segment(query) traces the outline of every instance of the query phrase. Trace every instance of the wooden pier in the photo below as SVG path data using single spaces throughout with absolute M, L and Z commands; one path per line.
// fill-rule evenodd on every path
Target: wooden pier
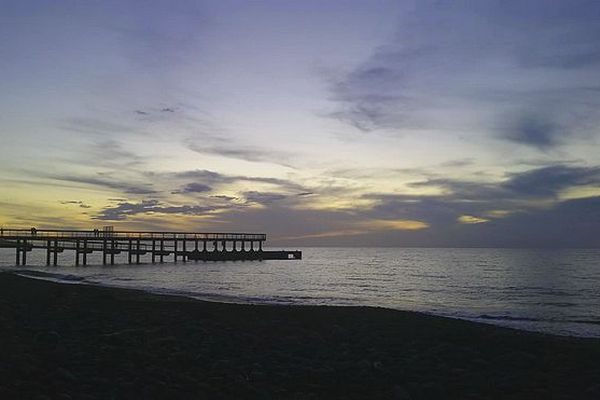
M 58 265 L 58 254 L 68 251 L 73 251 L 75 255 L 75 265 L 87 265 L 89 253 L 102 252 L 102 265 L 115 265 L 115 255 L 125 253 L 129 264 L 141 264 L 143 255 L 147 257 L 146 262 L 152 263 L 170 261 L 165 258 L 172 257 L 172 262 L 203 261 L 264 260 L 297 260 L 302 258 L 301 251 L 269 251 L 263 250 L 266 234 L 244 233 L 213 233 L 179 232 L 121 231 L 114 231 L 110 229 L 96 230 L 52 230 L 22 229 L 2 229 L 0 231 L 0 248 L 16 248 L 16 265 L 27 265 L 27 253 L 35 249 L 43 249 L 46 253 L 46 265 Z

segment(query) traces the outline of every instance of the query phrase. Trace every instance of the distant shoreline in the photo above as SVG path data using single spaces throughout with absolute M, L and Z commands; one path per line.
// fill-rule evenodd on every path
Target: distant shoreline
M 183 297 L 154 295 L 142 291 L 85 285 L 66 285 L 0 273 L 0 344 L 0 398 L 34 398 L 44 395 L 49 398 L 196 398 L 357 399 L 372 398 L 421 399 L 444 398 L 556 398 L 591 399 L 600 396 L 597 378 L 600 374 L 600 340 L 538 334 L 465 321 L 414 313 L 366 307 L 240 305 L 193 300 Z

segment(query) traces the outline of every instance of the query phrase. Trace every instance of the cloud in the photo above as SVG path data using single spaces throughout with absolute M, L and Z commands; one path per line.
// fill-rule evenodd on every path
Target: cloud
M 152 184 L 143 184 L 121 181 L 114 179 L 84 176 L 64 175 L 47 175 L 47 178 L 67 182 L 76 183 L 107 188 L 130 194 L 137 194 L 141 195 L 146 194 L 153 194 L 157 193 Z
M 286 199 L 288 196 L 280 193 L 266 192 L 249 191 L 242 194 L 246 201 L 251 203 L 255 203 L 263 205 L 267 205 Z
M 415 220 L 404 220 L 370 220 L 363 223 L 362 225 L 371 229 L 376 230 L 402 230 L 411 231 L 425 229 L 429 227 L 429 224 L 421 221 Z
M 209 196 L 193 204 L 170 204 L 161 200 L 127 201 L 109 205 L 96 215 L 96 219 L 111 221 L 141 221 L 150 216 L 173 215 L 202 217 L 203 229 L 226 229 L 270 232 L 273 245 L 351 245 L 410 246 L 473 246 L 477 247 L 498 246 L 522 247 L 539 246 L 599 246 L 600 228 L 597 223 L 600 217 L 600 197 L 570 200 L 556 199 L 546 207 L 536 207 L 537 201 L 523 207 L 521 196 L 530 196 L 513 191 L 510 198 L 464 199 L 459 193 L 431 196 L 383 194 L 366 194 L 370 205 L 340 210 L 327 210 L 301 207 L 289 201 L 298 196 L 284 198 L 278 193 L 261 192 L 248 194 L 251 199 L 270 205 L 266 207 L 249 207 L 231 196 Z M 190 225 L 195 219 L 187 219 Z
M 270 161 L 274 158 L 272 154 L 257 148 L 247 147 L 236 147 L 233 145 L 200 145 L 194 144 L 189 146 L 190 149 L 198 153 L 218 155 L 228 158 L 240 159 L 245 161 L 258 162 Z
M 290 235 L 280 242 L 301 245 L 395 246 L 456 247 L 510 247 L 514 248 L 541 247 L 600 247 L 600 226 L 597 222 L 600 218 L 600 197 L 561 201 L 551 207 L 534 209 L 518 213 L 505 214 L 500 218 L 489 218 L 488 222 L 472 223 L 482 219 L 488 219 L 467 214 L 468 204 L 440 199 L 433 201 L 426 199 L 416 202 L 402 204 L 409 207 L 407 214 L 414 215 L 421 213 L 428 218 L 425 222 L 429 225 L 429 229 L 408 230 L 365 229 L 358 220 L 376 215 L 390 217 L 389 208 L 385 210 L 378 206 L 357 215 L 338 213 L 333 214 L 320 211 L 302 211 L 303 215 L 292 214 L 294 219 L 300 218 L 310 223 L 306 234 Z M 329 220 L 329 229 L 316 230 L 315 220 Z M 397 208 L 395 215 L 399 216 L 403 215 L 402 208 Z M 460 220 L 456 220 L 460 215 L 472 217 Z M 392 203 L 389 197 L 385 202 Z
M 503 198 L 505 194 L 501 187 L 496 184 L 445 178 L 429 178 L 428 180 L 409 183 L 408 186 L 414 188 L 422 188 L 431 187 L 440 188 L 447 194 L 456 195 L 463 199 L 480 200 L 484 200 L 496 198 Z
M 60 204 L 67 205 L 77 205 L 81 208 L 86 208 L 84 209 L 91 208 L 91 206 L 82 201 L 61 201 Z
M 523 116 L 514 118 L 510 121 L 512 125 L 506 129 L 505 135 L 508 140 L 533 146 L 540 148 L 548 148 L 553 147 L 558 144 L 562 132 L 564 134 L 566 128 L 561 127 L 555 122 L 543 116 L 539 117 L 532 114 L 524 114 Z
M 592 185 L 600 186 L 600 167 L 578 167 L 559 165 L 555 165 L 508 175 L 509 179 L 501 187 L 508 190 L 516 194 L 527 196 L 542 196 L 553 197 L 563 190 L 577 186 Z
M 310 191 L 304 186 L 290 180 L 268 177 L 262 177 L 239 175 L 228 175 L 208 170 L 192 170 L 179 172 L 170 174 L 173 178 L 193 179 L 204 182 L 206 184 L 214 187 L 215 186 L 223 185 L 241 181 L 246 182 L 267 184 L 279 187 L 287 191 L 305 193 Z
M 213 198 L 227 201 L 231 201 L 239 199 L 238 198 L 234 196 L 220 195 L 213 195 L 209 197 Z
M 495 225 L 503 221 L 509 221 L 517 227 L 526 216 L 543 214 L 549 210 L 560 210 L 566 202 L 560 194 L 578 187 L 600 187 L 600 167 L 582 167 L 559 165 L 552 165 L 520 172 L 507 174 L 504 179 L 493 182 L 477 182 L 438 178 L 412 183 L 412 187 L 432 187 L 442 189 L 441 193 L 436 195 L 364 194 L 363 198 L 372 202 L 370 208 L 359 211 L 363 216 L 374 219 L 406 219 L 421 221 L 431 226 L 433 230 L 442 232 L 463 224 L 467 230 L 470 225 L 489 224 Z M 466 235 L 465 231 L 453 233 L 459 235 Z M 545 224 L 541 220 L 536 223 Z M 472 238 L 475 243 L 478 238 Z
M 452 195 L 426 196 L 412 195 L 414 196 L 377 194 L 368 194 L 363 196 L 373 202 L 371 207 L 362 211 L 362 215 L 370 219 L 393 220 L 413 220 L 420 221 L 435 229 L 439 229 L 446 226 L 451 226 L 457 224 L 457 218 L 461 215 L 473 213 L 479 214 L 491 207 L 490 201 L 466 201 L 457 196 Z M 496 202 L 492 203 L 497 207 Z
M 333 238 L 347 236 L 362 236 L 370 234 L 374 232 L 389 231 L 416 231 L 429 228 L 429 225 L 421 221 L 409 220 L 364 220 L 350 223 L 348 227 L 340 229 L 328 231 L 288 237 L 286 238 L 291 240 L 306 239 Z
M 458 222 L 462 224 L 476 224 L 489 222 L 489 219 L 474 216 L 470 215 L 462 215 L 457 218 Z
M 515 243 L 508 233 L 511 228 L 531 232 L 542 227 L 523 227 L 524 220 L 543 225 L 545 221 L 533 215 L 546 215 L 556 220 L 554 213 L 566 208 L 567 202 L 562 194 L 574 188 L 585 187 L 600 187 L 600 167 L 556 164 L 508 173 L 494 180 L 471 181 L 439 177 L 432 174 L 429 178 L 409 184 L 412 189 L 440 189 L 438 194 L 409 194 L 356 192 L 349 189 L 331 191 L 326 187 L 307 187 L 292 180 L 278 178 L 223 174 L 208 170 L 193 170 L 169 173 L 148 173 L 143 176 L 150 183 L 144 184 L 114 181 L 108 176 L 80 177 L 62 176 L 65 180 L 116 188 L 125 193 L 155 191 L 155 187 L 180 184 L 179 194 L 196 194 L 193 202 L 172 204 L 165 198 L 146 199 L 142 201 L 123 200 L 109 203 L 92 218 L 99 220 L 136 222 L 145 220 L 150 216 L 172 215 L 202 217 L 205 229 L 232 229 L 267 230 L 287 240 L 307 244 L 331 240 L 331 244 L 348 244 L 364 240 L 365 244 L 402 245 L 494 245 L 493 238 L 500 244 Z M 239 182 L 262 187 L 255 190 L 242 190 L 236 195 L 212 194 L 224 189 L 228 192 Z M 594 214 L 595 202 L 587 208 L 578 207 L 570 213 L 584 223 L 583 213 Z M 327 209 L 329 197 L 346 205 Z M 491 230 L 476 235 L 484 224 Z M 554 237 L 555 244 L 561 241 Z
M 193 216 L 205 216 L 225 207 L 217 207 L 209 205 L 183 205 L 175 206 L 162 203 L 157 200 L 145 200 L 137 203 L 127 202 L 122 202 L 114 206 L 109 206 L 105 208 L 93 218 L 99 220 L 106 220 L 121 221 L 138 214 L 175 214 Z
M 565 2 L 522 1 L 518 2 L 487 1 L 477 2 L 441 2 L 424 0 L 417 2 L 403 13 L 394 39 L 376 49 L 372 55 L 359 66 L 331 83 L 332 98 L 338 105 L 330 115 L 365 132 L 380 130 L 407 133 L 416 130 L 432 130 L 448 134 L 460 133 L 475 136 L 486 134 L 514 143 L 543 150 L 547 150 L 569 142 L 572 138 L 590 136 L 600 120 L 600 87 L 589 84 L 600 80 L 600 31 L 597 20 L 600 10 L 600 3 L 583 1 Z
M 504 200 L 508 199 L 517 200 L 526 200 L 530 197 L 541 197 L 553 199 L 562 191 L 570 188 L 589 185 L 600 186 L 600 167 L 580 167 L 557 164 L 515 173 L 508 173 L 505 180 L 496 183 L 467 181 L 443 178 L 434 178 L 408 184 L 413 188 L 425 187 L 433 187 L 442 188 L 446 193 L 457 199 L 483 201 Z
M 337 238 L 343 236 L 351 236 L 362 235 L 366 233 L 364 229 L 356 228 L 350 229 L 345 229 L 313 233 L 295 236 L 290 236 L 284 237 L 284 239 L 291 240 L 311 239 L 332 238 Z
M 207 192 L 212 190 L 213 189 L 209 186 L 205 184 L 199 183 L 189 183 L 179 190 L 171 192 L 173 193 L 171 194 L 181 194 L 198 193 L 202 193 Z
M 462 159 L 452 160 L 444 162 L 443 162 L 439 164 L 439 167 L 446 168 L 457 168 L 469 166 L 474 164 L 474 159 L 470 158 L 466 158 Z
M 104 139 L 93 140 L 86 146 L 85 150 L 81 152 L 79 162 L 87 166 L 99 166 L 111 168 L 115 168 L 122 172 L 124 168 L 128 168 L 140 165 L 147 159 L 130 150 L 126 145 L 119 141 L 114 139 Z
M 482 247 L 486 246 L 521 247 L 600 247 L 600 225 L 596 222 L 600 220 L 600 196 L 562 201 L 558 203 L 553 207 L 518 213 L 489 223 L 472 225 L 468 231 L 458 232 L 454 240 L 445 239 L 451 244 L 460 243 L 471 243 Z
M 135 110 L 134 113 L 138 115 L 145 116 L 153 116 L 152 120 L 159 121 L 164 119 L 164 117 L 161 117 L 160 114 L 165 113 L 175 113 L 177 109 L 176 107 L 165 107 L 159 108 L 153 107 L 155 108 L 148 108 L 144 110 Z M 189 118 L 182 114 L 179 118 L 184 119 Z
M 277 164 L 287 167 L 292 167 L 289 163 L 283 162 L 282 160 L 290 159 L 292 156 L 278 149 L 277 151 L 264 149 L 248 145 L 239 145 L 235 144 L 235 139 L 228 140 L 214 139 L 207 140 L 204 138 L 200 141 L 193 139 L 188 139 L 186 142 L 187 147 L 191 150 L 198 153 L 221 156 L 227 158 L 237 159 L 250 162 L 264 162 Z

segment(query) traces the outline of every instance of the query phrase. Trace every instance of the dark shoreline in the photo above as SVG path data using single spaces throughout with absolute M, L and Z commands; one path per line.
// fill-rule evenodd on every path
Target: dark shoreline
M 600 399 L 600 340 L 547 335 L 422 314 L 368 307 L 290 306 L 253 305 L 207 302 L 180 297 L 156 295 L 134 290 L 82 285 L 68 285 L 0 273 L 0 398 L 49 399 L 159 398 L 304 399 L 367 399 L 505 398 Z

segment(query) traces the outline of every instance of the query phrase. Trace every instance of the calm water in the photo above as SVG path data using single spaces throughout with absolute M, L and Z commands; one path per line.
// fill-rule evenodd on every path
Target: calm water
M 144 289 L 157 292 L 187 295 L 204 299 L 237 302 L 289 304 L 367 305 L 417 311 L 557 334 L 600 337 L 600 250 L 469 249 L 342 248 L 305 248 L 302 261 L 166 263 L 162 265 L 147 264 L 130 266 L 44 267 L 45 253 L 41 251 L 30 252 L 28 267 L 14 267 L 14 250 L 0 250 L 1 269 L 17 269 L 23 272 L 65 281 Z M 65 252 L 61 257 L 64 263 L 73 263 L 73 253 Z M 88 256 L 88 262 L 99 263 L 101 255 Z

